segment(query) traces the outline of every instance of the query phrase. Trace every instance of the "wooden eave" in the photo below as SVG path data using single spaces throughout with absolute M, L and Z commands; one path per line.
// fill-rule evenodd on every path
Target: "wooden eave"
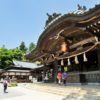
M 66 37 L 75 37 L 80 39 L 82 39 L 75 42 L 77 43 L 71 43 L 71 46 L 77 47 L 77 44 L 79 44 L 82 42 L 79 42 L 83 39 L 84 42 L 88 37 L 92 38 L 94 35 L 90 32 L 86 30 L 87 25 L 91 25 L 89 24 L 94 23 L 98 21 L 99 19 L 100 21 L 100 5 L 96 5 L 98 6 L 95 6 L 95 8 L 91 9 L 87 12 L 86 12 L 83 14 L 66 14 L 62 16 L 56 20 L 44 30 L 39 39 L 37 45 L 36 49 L 29 54 L 28 58 L 31 59 L 35 60 L 44 57 L 42 56 L 46 56 L 49 55 L 42 51 L 44 50 L 51 51 L 59 52 L 60 47 L 59 47 L 62 41 L 64 41 L 64 38 L 60 36 L 58 39 L 54 39 L 50 40 L 51 37 L 57 36 L 58 32 L 63 29 L 64 29 L 64 32 L 62 34 Z
M 65 53 L 60 56 L 55 56 L 55 59 L 50 58 L 52 57 L 48 58 L 48 60 L 46 62 L 47 64 L 53 62 L 56 58 L 58 60 L 66 58 L 70 58 L 71 56 L 74 57 L 73 55 L 77 55 L 83 52 L 85 52 L 91 48 L 92 47 L 94 48 L 92 50 L 96 49 L 98 47 L 94 45 L 97 43 L 96 38 L 97 37 L 91 37 L 89 38 L 88 38 L 77 43 L 70 46 L 70 51 Z M 72 50 L 73 49 L 75 50 Z

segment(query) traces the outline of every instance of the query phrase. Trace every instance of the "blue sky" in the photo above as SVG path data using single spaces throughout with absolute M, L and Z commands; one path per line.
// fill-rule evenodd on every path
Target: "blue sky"
M 95 6 L 95 4 L 100 4 L 100 0 L 0 0 L 0 47 L 2 47 L 2 45 L 5 45 L 6 48 L 16 48 L 23 40 L 25 43 L 27 47 L 31 41 L 32 42 L 37 43 L 37 41 L 44 28 L 45 22 L 47 20 L 47 16 L 46 13 L 52 14 L 53 12 L 62 13 L 62 14 L 67 13 L 71 11 L 75 11 L 77 8 L 77 4 L 84 5 L 88 8 L 91 8 Z

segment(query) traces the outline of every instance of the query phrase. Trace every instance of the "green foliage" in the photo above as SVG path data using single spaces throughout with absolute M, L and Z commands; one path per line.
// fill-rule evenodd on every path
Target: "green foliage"
M 32 41 L 29 45 L 29 51 L 32 51 L 36 46 Z
M 20 50 L 24 53 L 26 53 L 27 49 L 24 42 L 22 41 L 19 47 L 19 51 Z
M 17 49 L 12 49 L 0 48 L 0 68 L 4 68 L 9 66 L 12 65 L 13 65 L 13 59 L 15 59 L 22 60 L 24 57 L 24 55 L 22 51 Z
M 25 60 L 24 56 L 26 53 L 27 49 L 24 42 L 21 42 L 20 46 L 14 49 L 6 49 L 4 45 L 3 45 L 1 49 L 0 47 L 0 68 L 2 69 L 10 66 L 13 65 L 13 59 L 21 60 L 26 61 L 26 58 Z M 35 49 L 35 44 L 32 42 L 31 42 L 28 49 L 30 52 L 34 47 Z

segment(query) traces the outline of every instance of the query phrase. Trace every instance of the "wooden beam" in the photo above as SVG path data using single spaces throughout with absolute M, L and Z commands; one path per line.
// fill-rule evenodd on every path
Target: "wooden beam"
M 91 28 L 87 27 L 89 28 L 86 28 L 87 31 L 91 33 L 91 34 L 100 38 L 100 36 L 99 32 L 96 32 L 98 31 Z
M 98 45 L 97 54 L 98 65 L 99 75 L 99 84 L 100 82 L 100 45 Z
M 77 43 L 70 46 L 69 48 L 71 49 L 75 48 L 79 46 L 81 46 L 87 43 L 91 42 L 95 43 L 96 41 L 95 37 L 90 37 L 90 38 L 83 40 Z

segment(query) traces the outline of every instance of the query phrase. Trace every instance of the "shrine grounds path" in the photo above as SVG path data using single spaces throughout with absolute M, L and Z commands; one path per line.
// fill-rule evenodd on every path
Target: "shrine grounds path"
M 64 97 L 60 95 L 60 96 L 55 94 L 43 92 L 42 91 L 38 91 L 31 89 L 25 88 L 24 85 L 20 85 L 16 87 L 8 87 L 8 88 L 7 92 L 9 93 L 3 93 L 3 88 L 1 83 L 0 86 L 0 100 L 62 100 L 63 98 Z
M 83 86 L 77 85 L 67 85 L 67 86 L 49 83 L 32 83 L 28 84 L 26 83 L 22 83 L 24 84 L 20 84 L 16 87 L 8 87 L 8 93 L 3 93 L 3 88 L 1 83 L 0 88 L 0 100 L 100 100 L 100 86 L 96 86 L 90 85 L 92 86 L 84 85 Z

